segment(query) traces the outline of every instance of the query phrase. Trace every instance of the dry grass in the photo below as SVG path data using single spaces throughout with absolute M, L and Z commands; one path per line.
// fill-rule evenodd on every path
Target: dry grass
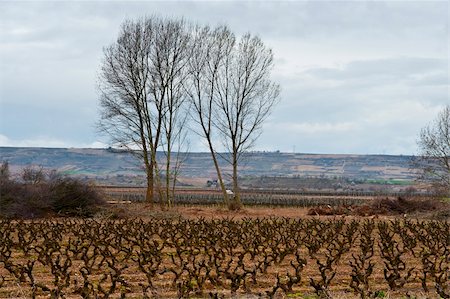
M 310 208 L 308 211 L 308 215 L 324 216 L 332 216 L 341 215 L 352 216 L 373 217 L 386 216 L 406 218 L 416 218 L 438 220 L 450 220 L 450 203 L 434 198 L 424 198 L 414 197 L 410 198 L 398 197 L 380 197 L 378 198 L 374 198 L 370 203 L 359 206 L 322 206 Z

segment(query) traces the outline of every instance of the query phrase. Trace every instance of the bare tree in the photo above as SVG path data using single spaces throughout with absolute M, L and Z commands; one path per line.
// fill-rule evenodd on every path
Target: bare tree
M 8 161 L 2 161 L 0 165 L 0 183 L 9 181 L 10 180 L 10 176 L 9 163 Z
M 147 177 L 147 188 L 146 199 L 152 202 L 154 194 L 154 161 L 151 154 L 156 150 L 158 138 L 153 133 L 151 104 L 158 108 L 157 101 L 149 99 L 151 88 L 149 82 L 151 68 L 149 63 L 150 59 L 154 25 L 150 20 L 139 20 L 137 21 L 125 21 L 122 26 L 117 41 L 108 47 L 104 49 L 104 56 L 99 77 L 101 116 L 99 123 L 100 130 L 108 134 L 111 138 L 112 144 L 129 150 L 143 159 Z
M 30 165 L 24 168 L 23 168 L 21 176 L 23 181 L 28 184 L 33 185 L 37 185 L 44 182 L 45 180 L 46 175 L 43 167 L 41 166 L 34 166 Z
M 270 74 L 273 67 L 273 55 L 271 50 L 264 45 L 260 38 L 246 34 L 237 43 L 234 35 L 224 26 L 211 31 L 208 27 L 197 29 L 196 36 L 198 41 L 194 43 L 190 62 L 192 85 L 190 96 L 196 115 L 196 121 L 202 129 L 202 134 L 207 141 L 224 195 L 225 201 L 228 201 L 223 179 L 217 159 L 216 146 L 213 140 L 214 134 L 212 129 L 215 128 L 228 154 L 221 155 L 232 165 L 232 176 L 234 196 L 234 200 L 230 208 L 240 208 L 240 195 L 238 179 L 238 166 L 245 152 L 254 145 L 255 140 L 259 137 L 264 121 L 270 113 L 279 96 L 279 85 L 272 82 L 270 78 Z
M 166 123 L 174 119 L 174 112 L 180 104 L 179 100 L 184 66 L 186 58 L 186 46 L 189 39 L 185 29 L 187 24 L 182 20 L 170 20 L 151 17 L 134 21 L 128 20 L 123 23 L 119 36 L 115 42 L 104 50 L 104 56 L 99 77 L 101 115 L 99 123 L 100 130 L 110 136 L 113 145 L 128 149 L 140 157 L 143 161 L 147 177 L 147 187 L 146 200 L 153 204 L 155 194 L 162 194 L 155 191 L 155 185 L 160 192 L 159 170 L 156 155 L 158 149 L 162 144 L 162 138 L 170 139 L 171 125 Z M 167 148 L 170 156 L 171 147 Z
M 233 49 L 235 42 L 235 37 L 229 29 L 225 27 L 219 27 L 214 30 L 207 26 L 205 27 L 196 27 L 193 34 L 189 64 L 189 70 L 190 76 L 188 77 L 189 83 L 186 90 L 192 106 L 193 121 L 200 127 L 199 135 L 205 139 L 211 155 L 216 171 L 218 179 L 223 195 L 225 204 L 229 205 L 228 195 L 221 170 L 218 161 L 218 156 L 214 142 L 214 128 L 213 124 L 214 112 L 217 108 L 215 105 L 215 98 L 217 98 L 218 86 L 222 68 Z
M 215 119 L 215 125 L 221 133 L 225 146 L 231 154 L 232 173 L 234 197 L 235 204 L 240 205 L 240 193 L 238 181 L 238 165 L 243 156 L 252 146 L 261 133 L 263 123 L 270 113 L 279 96 L 279 85 L 271 81 L 270 74 L 273 67 L 273 55 L 271 50 L 264 45 L 260 38 L 246 34 L 241 39 L 224 63 L 218 83 L 218 95 L 216 102 L 218 108 Z
M 172 204 L 175 192 L 176 181 L 182 164 L 186 157 L 188 149 L 187 131 L 186 129 L 189 112 L 184 102 L 184 96 L 181 93 L 168 102 L 167 110 L 164 116 L 164 130 L 162 146 L 165 157 L 165 170 L 164 168 L 165 177 L 164 192 L 162 192 L 161 197 L 170 208 Z
M 160 85 L 158 89 L 161 95 L 162 105 L 164 109 L 162 116 L 162 146 L 166 157 L 165 166 L 165 181 L 164 192 L 160 192 L 161 202 L 165 201 L 167 205 L 171 205 L 174 190 L 171 186 L 171 180 L 174 178 L 172 169 L 176 169 L 179 155 L 176 155 L 175 163 L 175 167 L 172 167 L 172 154 L 174 147 L 182 135 L 185 128 L 186 117 L 187 113 L 185 109 L 186 98 L 184 92 L 184 86 L 187 74 L 186 67 L 188 59 L 188 47 L 190 40 L 190 26 L 183 20 L 178 21 L 167 21 L 161 24 L 156 40 L 155 73 L 155 77 L 152 81 L 157 82 L 159 79 Z
M 450 190 L 450 105 L 447 105 L 438 115 L 436 119 L 433 122 L 422 129 L 419 136 L 418 144 L 420 151 L 420 158 L 418 164 L 422 171 L 421 175 L 421 179 L 432 184 L 437 187 L 446 194 L 449 194 Z

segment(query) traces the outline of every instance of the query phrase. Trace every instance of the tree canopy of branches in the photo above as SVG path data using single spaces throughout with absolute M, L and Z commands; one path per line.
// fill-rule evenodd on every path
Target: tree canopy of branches
M 153 202 L 156 187 L 160 182 L 160 169 L 156 156 L 157 149 L 162 148 L 166 157 L 164 194 L 170 203 L 170 178 L 175 182 L 180 158 L 180 145 L 185 139 L 184 129 L 188 118 L 198 124 L 196 132 L 205 139 L 212 156 L 225 201 L 229 203 L 223 175 L 218 162 L 218 148 L 225 149 L 226 153 L 221 154 L 231 165 L 234 196 L 234 202 L 240 205 L 238 175 L 238 166 L 245 152 L 252 146 L 261 132 L 263 122 L 269 114 L 279 95 L 279 86 L 270 80 L 270 74 L 273 67 L 273 53 L 258 37 L 246 34 L 239 39 L 225 26 L 215 28 L 195 26 L 183 20 L 173 20 L 152 17 L 133 21 L 127 21 L 123 24 L 116 42 L 105 49 L 99 80 L 101 114 L 99 128 L 111 137 L 113 145 L 130 149 L 141 157 L 147 174 L 147 200 Z M 172 155 L 177 145 L 175 165 L 171 165 Z
M 244 154 L 251 147 L 261 132 L 263 122 L 267 117 L 278 98 L 279 92 L 279 86 L 270 80 L 270 74 L 273 67 L 273 54 L 258 37 L 246 34 L 238 41 L 233 33 L 225 26 L 221 26 L 214 29 L 207 27 L 197 27 L 194 31 L 191 58 L 189 62 L 190 76 L 189 97 L 192 103 L 194 119 L 201 129 L 200 134 L 206 141 L 214 163 L 225 200 L 231 206 L 240 207 L 240 196 L 238 180 L 238 165 Z M 227 153 L 221 155 L 232 167 L 232 178 L 234 195 L 233 202 L 229 201 L 222 175 L 217 158 L 217 139 L 221 140 L 223 147 Z
M 174 141 L 172 137 L 176 135 L 175 130 L 183 128 L 177 124 L 179 120 L 177 116 L 180 112 L 183 100 L 182 89 L 182 84 L 185 74 L 185 68 L 189 38 L 186 28 L 186 23 L 182 20 L 171 20 L 152 17 L 133 21 L 129 20 L 124 22 L 118 37 L 114 43 L 104 49 L 104 56 L 99 77 L 99 81 L 101 116 L 99 123 L 99 129 L 111 137 L 113 145 L 128 149 L 142 158 L 147 176 L 147 190 L 146 199 L 152 203 L 155 196 L 155 184 L 159 186 L 160 173 L 156 157 L 157 149 L 163 146 L 167 155 L 166 172 L 166 177 L 169 177 L 171 162 L 170 154 Z M 167 191 L 165 196 L 169 198 Z
M 420 154 L 419 165 L 422 171 L 420 178 L 425 181 L 431 183 L 435 186 L 442 192 L 446 194 L 450 194 L 450 105 L 447 105 L 438 115 L 434 121 L 422 129 L 419 136 L 418 145 L 420 149 Z
M 255 141 L 261 132 L 263 121 L 267 118 L 278 98 L 279 92 L 279 86 L 271 81 L 269 77 L 273 64 L 273 56 L 271 50 L 266 48 L 259 38 L 246 34 L 241 39 L 224 63 L 222 77 L 218 81 L 218 90 L 216 104 L 218 106 L 215 122 L 226 148 L 231 155 L 229 161 L 232 166 L 233 189 L 236 203 L 240 204 L 240 196 L 238 180 L 238 165 L 245 152 L 254 145 Z

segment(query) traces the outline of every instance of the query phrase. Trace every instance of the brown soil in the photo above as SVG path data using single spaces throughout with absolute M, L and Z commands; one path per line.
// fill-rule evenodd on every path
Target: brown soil
M 124 218 L 135 217 L 144 219 L 149 218 L 176 218 L 180 217 L 190 219 L 204 218 L 209 219 L 232 218 L 236 220 L 246 218 L 288 217 L 289 218 L 313 218 L 330 219 L 336 217 L 345 217 L 346 219 L 363 218 L 393 219 L 397 216 L 383 216 L 373 215 L 366 217 L 356 216 L 340 215 L 336 216 L 332 215 L 308 215 L 310 208 L 294 207 L 275 207 L 253 206 L 247 206 L 237 211 L 231 211 L 224 207 L 220 206 L 178 206 L 171 208 L 161 209 L 159 205 L 153 206 L 143 203 L 117 203 L 109 205 L 98 217 L 113 218 Z

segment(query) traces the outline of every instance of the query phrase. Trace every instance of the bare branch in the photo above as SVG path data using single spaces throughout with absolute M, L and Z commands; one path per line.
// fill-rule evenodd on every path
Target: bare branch
M 419 137 L 418 144 L 420 151 L 420 158 L 417 164 L 422 170 L 420 178 L 425 181 L 431 183 L 441 189 L 444 193 L 448 194 L 450 191 L 450 107 L 448 104 L 438 115 L 434 122 L 428 125 L 421 130 Z

